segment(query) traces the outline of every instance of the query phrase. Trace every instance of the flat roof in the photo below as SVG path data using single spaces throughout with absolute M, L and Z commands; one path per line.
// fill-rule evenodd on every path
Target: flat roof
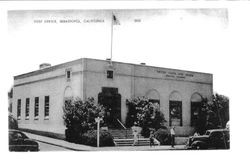
M 195 71 L 185 70 L 170 68 L 162 67 L 147 65 L 147 64 L 144 65 L 132 63 L 128 63 L 116 61 L 112 61 L 112 62 L 117 63 L 130 65 L 137 66 L 149 67 L 154 68 L 158 68 L 168 70 L 183 71 L 188 72 L 201 74 L 212 75 L 212 73 L 199 72 Z M 85 59 L 100 61 L 109 61 L 107 60 L 95 59 L 91 58 L 82 58 Z
M 83 63 L 83 60 L 90 60 L 101 61 L 101 62 L 105 61 L 109 61 L 110 60 L 105 60 L 89 58 L 81 58 L 76 60 L 75 60 L 59 64 L 44 68 L 45 69 L 40 69 L 26 73 L 14 76 L 14 80 L 20 79 L 32 76 L 41 74 L 59 69 L 64 67 L 81 63 Z M 210 73 L 199 72 L 184 70 L 176 69 L 161 67 L 145 65 L 129 63 L 115 61 L 111 61 L 114 63 L 130 65 L 136 66 L 140 66 L 154 68 L 158 68 L 167 70 L 182 71 L 194 73 L 204 74 L 209 75 L 213 75 Z
M 44 68 L 45 69 L 40 69 L 26 73 L 14 76 L 14 80 L 25 78 L 27 77 L 36 75 L 41 74 L 48 72 L 53 71 L 57 69 L 63 68 L 63 67 L 72 65 L 82 63 L 83 59 L 81 59 L 83 58 L 79 59 L 63 63 L 59 64 Z

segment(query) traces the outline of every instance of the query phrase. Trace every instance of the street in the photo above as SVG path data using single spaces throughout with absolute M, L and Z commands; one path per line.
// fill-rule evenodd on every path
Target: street
M 36 141 L 39 143 L 39 147 L 40 151 L 68 151 L 70 150 L 62 147 L 61 147 L 49 144 L 41 142 Z
M 177 150 L 181 150 L 185 149 L 185 146 L 183 145 L 176 145 L 176 147 L 175 148 L 171 148 L 171 146 L 160 146 L 150 147 L 149 145 L 147 146 L 138 146 L 134 147 L 132 146 L 112 147 L 93 147 L 85 145 L 77 144 L 65 141 L 66 140 L 57 139 L 49 137 L 39 135 L 26 132 L 25 133 L 29 138 L 38 142 L 40 151 L 74 151 L 72 150 L 79 151 L 115 151 L 113 150 L 120 151 L 129 151 L 127 150 L 134 151 L 132 150 L 136 151 L 155 150 L 173 150 L 173 149 Z

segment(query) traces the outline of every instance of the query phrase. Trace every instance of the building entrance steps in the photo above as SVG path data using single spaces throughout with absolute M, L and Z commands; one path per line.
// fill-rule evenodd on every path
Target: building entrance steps
M 132 139 L 133 137 L 132 130 L 130 129 L 108 129 L 109 133 L 115 138 L 113 139 Z
M 110 129 L 108 130 L 114 138 L 115 145 L 118 146 L 133 146 L 134 142 L 133 136 L 132 129 Z M 150 141 L 149 138 L 145 138 L 139 134 L 138 136 L 138 140 L 135 144 L 135 146 L 148 146 L 150 145 Z M 159 143 L 156 139 L 155 144 L 155 145 L 159 145 Z
M 137 142 L 134 144 L 134 139 L 114 139 L 115 145 L 120 147 L 121 146 L 149 146 L 150 144 L 150 139 L 148 138 L 139 138 Z M 158 145 L 159 147 L 160 143 L 156 140 L 154 141 L 154 145 Z

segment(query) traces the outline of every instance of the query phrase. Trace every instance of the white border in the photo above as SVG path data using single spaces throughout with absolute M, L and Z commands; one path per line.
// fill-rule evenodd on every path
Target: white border
M 125 2 L 121 1 L 117 2 L 112 1 L 110 2 L 89 2 L 68 2 L 64 1 L 62 2 L 0 2 L 0 36 L 1 69 L 1 106 L 0 110 L 1 116 L 1 124 L 2 128 L 1 135 L 1 150 L 2 160 L 13 161 L 54 161 L 58 160 L 63 161 L 118 161 L 126 162 L 131 161 L 218 161 L 238 160 L 245 161 L 249 160 L 247 155 L 249 148 L 249 141 L 248 137 L 249 133 L 249 127 L 248 122 L 249 114 L 248 95 L 249 85 L 250 81 L 249 76 L 249 60 L 248 56 L 249 52 L 250 24 L 249 25 L 250 16 L 249 12 L 250 4 L 246 2 L 161 2 Z M 231 39 L 233 43 L 228 46 L 232 49 L 232 51 L 225 60 L 221 60 L 222 66 L 216 68 L 225 68 L 225 72 L 228 72 L 228 80 L 227 84 L 231 91 L 231 94 L 223 94 L 230 97 L 231 151 L 175 151 L 143 152 L 57 152 L 29 153 L 8 153 L 6 148 L 8 144 L 7 129 L 7 91 L 10 89 L 4 85 L 12 79 L 6 78 L 8 71 L 8 66 L 11 66 L 11 62 L 5 62 L 5 48 L 5 41 L 7 29 L 7 10 L 24 10 L 47 9 L 128 9 L 126 8 L 139 9 L 189 8 L 229 8 L 229 24 L 231 32 L 229 39 Z M 228 61 L 232 63 L 232 67 L 223 67 L 223 61 Z

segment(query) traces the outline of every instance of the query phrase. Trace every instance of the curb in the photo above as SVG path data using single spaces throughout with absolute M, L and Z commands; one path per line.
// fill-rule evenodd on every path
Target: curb
M 170 151 L 177 150 L 185 150 L 185 148 L 173 148 L 166 146 L 166 147 L 150 148 L 139 148 L 141 147 L 135 148 L 137 147 L 132 147 L 131 150 L 129 148 L 123 147 L 109 147 L 105 149 L 105 147 L 97 148 L 98 147 L 87 148 L 83 149 L 74 147 L 65 146 L 65 144 L 60 144 L 54 143 L 50 141 L 51 142 L 48 142 L 44 139 L 40 139 L 33 137 L 30 138 L 39 142 L 55 146 L 63 148 L 74 151 L 167 151 L 170 150 Z M 35 135 L 37 134 L 29 133 Z M 47 137 L 45 138 L 49 138 L 51 137 Z M 37 135 L 40 136 L 42 135 Z M 90 147 L 92 146 L 87 146 Z M 56 140 L 58 140 L 57 138 Z
M 55 146 L 60 147 L 71 150 L 76 151 L 89 151 L 91 150 L 87 150 L 77 149 L 69 147 L 56 144 L 52 143 L 39 140 L 35 139 L 32 139 L 42 143 L 49 144 Z

